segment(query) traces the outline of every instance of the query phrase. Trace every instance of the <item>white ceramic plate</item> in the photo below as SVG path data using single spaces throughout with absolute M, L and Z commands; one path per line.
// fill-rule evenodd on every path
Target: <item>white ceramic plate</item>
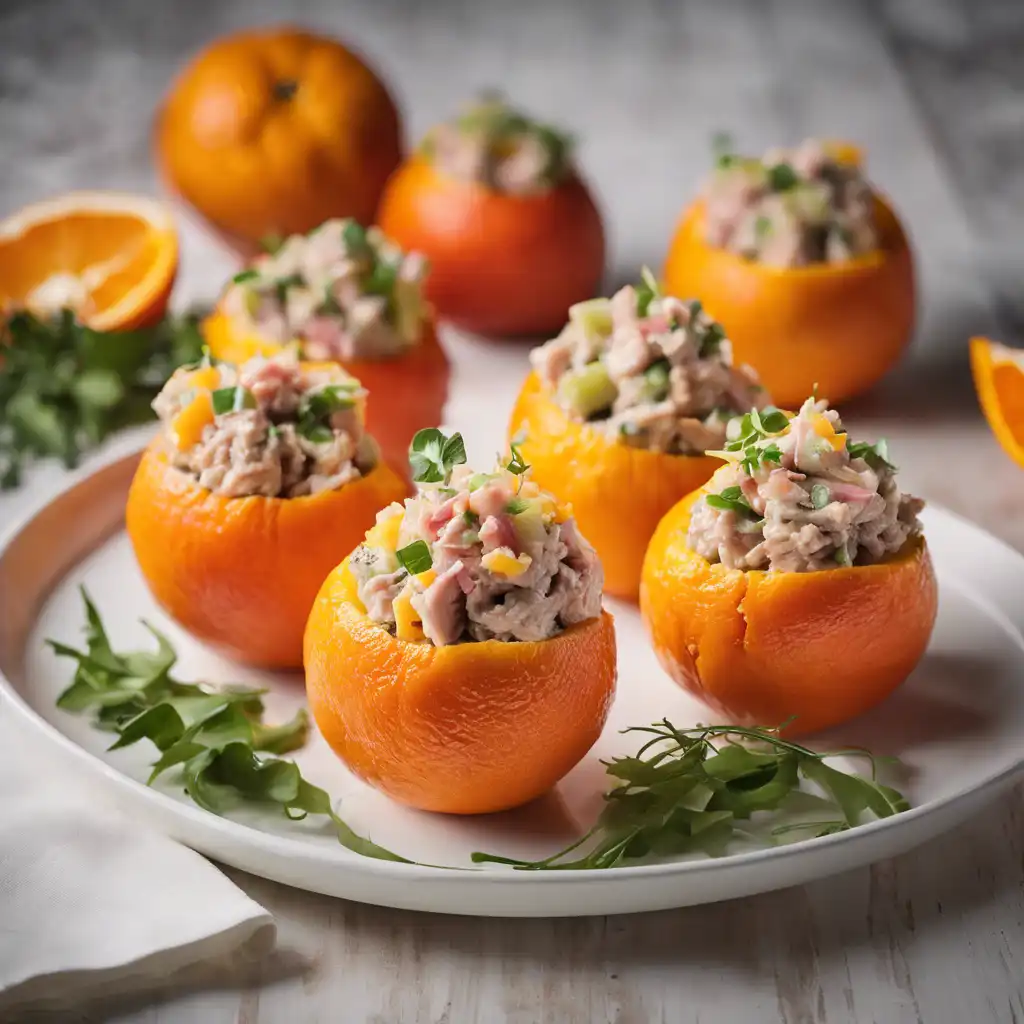
M 958 823 L 1012 782 L 1024 763 L 1024 602 L 1024 558 L 978 529 L 942 510 L 928 509 L 924 519 L 941 586 L 939 621 L 928 654 L 907 684 L 881 708 L 820 741 L 823 746 L 860 745 L 902 758 L 910 774 L 900 783 L 915 807 L 908 813 L 823 839 L 725 857 L 600 871 L 528 873 L 497 867 L 451 870 L 374 861 L 347 852 L 314 820 L 298 823 L 263 815 L 227 820 L 199 810 L 171 785 L 153 790 L 142 784 L 153 750 L 145 744 L 108 754 L 109 736 L 93 731 L 87 720 L 55 709 L 54 700 L 68 681 L 71 663 L 57 659 L 42 642 L 48 636 L 79 645 L 82 621 L 78 584 L 87 584 L 118 647 L 144 647 L 148 638 L 137 619 L 147 617 L 170 635 L 180 654 L 179 678 L 253 682 L 270 687 L 270 717 L 289 716 L 303 701 L 302 679 L 242 670 L 192 641 L 157 611 L 142 582 L 121 524 L 126 493 L 137 457 L 119 459 L 75 484 L 31 518 L 0 551 L 0 698 L 60 751 L 113 790 L 132 814 L 213 858 L 259 875 L 317 892 L 388 906 L 477 915 L 544 916 L 602 914 L 660 909 L 731 898 L 799 883 L 905 851 Z M 636 750 L 637 739 L 618 730 L 669 716 L 679 726 L 709 720 L 708 711 L 678 690 L 661 671 L 648 645 L 635 609 L 614 603 L 620 654 L 620 686 L 609 724 L 596 747 L 550 796 L 514 813 L 463 819 L 424 814 L 399 807 L 349 775 L 317 735 L 295 758 L 308 778 L 342 800 L 341 813 L 352 826 L 390 848 L 420 862 L 466 868 L 473 849 L 532 859 L 557 850 L 589 824 L 599 810 L 606 779 L 599 759 Z

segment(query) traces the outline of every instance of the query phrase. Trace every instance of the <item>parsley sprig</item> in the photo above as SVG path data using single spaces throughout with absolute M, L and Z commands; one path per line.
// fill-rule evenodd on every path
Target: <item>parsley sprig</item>
M 154 328 L 129 332 L 101 333 L 78 323 L 70 310 L 48 319 L 23 312 L 0 322 L 0 489 L 17 487 L 24 469 L 34 458 L 57 457 L 69 468 L 77 464 L 80 457 L 119 429 L 153 419 L 150 403 L 176 367 L 199 360 L 203 344 L 197 315 L 166 319 Z
M 787 835 L 823 836 L 858 826 L 868 817 L 885 818 L 910 809 L 903 794 L 876 781 L 874 757 L 861 749 L 822 754 L 780 737 L 780 730 L 717 724 L 680 730 L 666 719 L 651 726 L 624 730 L 650 736 L 636 754 L 603 763 L 615 783 L 605 795 L 605 806 L 595 826 L 576 842 L 542 861 L 523 861 L 480 852 L 473 854 L 472 861 L 507 864 L 525 870 L 598 869 L 692 853 L 721 855 L 732 840 L 757 837 L 744 823 L 756 815 L 796 815 L 813 807 L 814 818 L 781 822 L 768 832 L 769 842 Z M 845 772 L 825 763 L 825 759 L 841 755 L 865 757 L 872 765 L 871 777 Z M 821 796 L 801 791 L 801 782 L 810 783 Z
M 767 463 L 781 464 L 782 453 L 777 443 L 770 438 L 781 434 L 788 428 L 789 420 L 785 413 L 772 405 L 760 410 L 753 409 L 734 422 L 736 426 L 730 423 L 729 432 L 732 438 L 726 443 L 725 452 L 742 452 L 740 462 L 743 469 L 748 475 L 753 475 L 759 467 Z
M 305 708 L 281 725 L 267 725 L 263 719 L 262 690 L 239 686 L 216 688 L 176 680 L 170 673 L 177 656 L 168 639 L 148 623 L 143 623 L 158 643 L 155 651 L 115 652 L 96 608 L 83 587 L 86 647 L 84 652 L 52 639 L 47 641 L 56 654 L 77 662 L 72 684 L 58 697 L 57 705 L 70 713 L 91 713 L 94 726 L 117 735 L 110 749 L 121 749 L 148 738 L 160 752 L 147 781 L 151 785 L 168 771 L 174 771 L 189 797 L 202 808 L 219 816 L 244 805 L 273 808 L 295 821 L 311 814 L 326 816 L 334 826 L 340 844 L 361 855 L 378 859 L 405 862 L 402 858 L 354 832 L 335 812 L 329 795 L 303 778 L 296 763 L 278 756 L 303 747 L 309 733 L 309 719 Z
M 449 483 L 454 466 L 466 463 L 466 451 L 461 433 L 455 433 L 449 437 L 437 428 L 427 428 L 418 431 L 412 440 L 409 457 L 414 481 L 420 483 Z

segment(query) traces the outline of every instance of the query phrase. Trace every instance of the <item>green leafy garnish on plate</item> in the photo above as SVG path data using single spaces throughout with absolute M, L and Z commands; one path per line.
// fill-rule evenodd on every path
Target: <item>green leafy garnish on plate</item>
M 65 311 L 51 318 L 40 318 L 23 311 L 0 321 L 0 490 L 18 486 L 24 467 L 34 458 L 57 457 L 70 469 L 84 454 L 119 429 L 155 419 L 149 405 L 173 371 L 181 364 L 198 361 L 204 345 L 198 327 L 199 317 L 168 318 L 152 329 L 121 332 L 99 332 L 78 323 L 71 311 Z
M 616 784 L 605 794 L 605 806 L 595 826 L 572 845 L 540 861 L 525 861 L 477 852 L 472 858 L 475 863 L 501 863 L 523 870 L 601 869 L 695 853 L 720 855 L 734 839 L 751 838 L 753 821 L 776 820 L 785 813 L 794 820 L 780 821 L 766 833 L 772 842 L 786 835 L 818 837 L 853 828 L 870 818 L 886 818 L 910 808 L 902 794 L 871 777 L 845 772 L 826 763 L 824 759 L 844 754 L 868 758 L 874 768 L 875 758 L 861 749 L 821 754 L 781 737 L 778 729 L 718 725 L 679 729 L 666 719 L 651 726 L 625 730 L 650 736 L 636 754 L 603 763 Z M 815 795 L 799 790 L 802 780 L 818 790 Z M 796 804 L 804 803 L 798 819 Z
M 409 457 L 414 481 L 422 483 L 447 483 L 455 466 L 466 463 L 466 451 L 461 433 L 454 433 L 450 438 L 437 428 L 427 428 L 418 431 L 412 440 Z
M 296 764 L 279 756 L 304 746 L 309 732 L 309 715 L 303 708 L 288 722 L 272 726 L 264 722 L 263 690 L 239 686 L 216 688 L 178 681 L 170 674 L 177 656 L 168 639 L 148 623 L 143 623 L 156 640 L 156 651 L 114 652 L 97 609 L 83 587 L 82 594 L 86 617 L 86 648 L 84 652 L 52 639 L 47 641 L 56 654 L 76 661 L 73 682 L 58 698 L 57 706 L 72 713 L 91 713 L 94 726 L 117 735 L 110 749 L 118 749 L 148 739 L 160 752 L 148 780 L 149 785 L 173 769 L 189 797 L 201 808 L 221 816 L 242 805 L 274 809 L 294 820 L 318 814 L 330 819 L 341 845 L 363 856 L 406 863 L 405 859 L 355 833 L 336 813 L 328 793 L 305 780 Z

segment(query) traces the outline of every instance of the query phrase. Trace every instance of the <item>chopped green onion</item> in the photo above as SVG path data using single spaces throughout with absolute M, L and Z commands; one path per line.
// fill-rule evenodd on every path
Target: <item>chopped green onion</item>
M 831 500 L 830 490 L 826 485 L 818 483 L 812 486 L 810 493 L 811 502 L 814 509 L 821 509 L 827 506 Z
M 517 515 L 525 511 L 531 507 L 531 502 L 527 499 L 515 495 L 506 505 L 505 510 L 509 515 Z
M 259 277 L 259 271 L 254 268 L 248 268 L 232 276 L 232 282 L 236 284 L 241 284 Z
M 217 389 L 212 392 L 212 407 L 215 415 L 221 415 L 246 409 L 255 408 L 257 404 L 255 398 L 250 391 L 236 384 L 236 386 Z
M 422 540 L 417 540 L 396 551 L 396 556 L 400 564 L 411 576 L 429 570 L 432 566 L 432 557 L 428 545 Z
M 654 401 L 660 401 L 668 395 L 670 387 L 670 365 L 667 359 L 660 359 L 650 365 L 644 372 L 645 379 Z
M 848 551 L 845 545 L 836 550 L 835 555 L 835 561 L 840 565 L 846 567 L 851 566 L 852 562 Z
M 367 244 L 366 230 L 355 220 L 349 219 L 345 223 L 342 229 L 342 238 L 345 248 L 349 251 L 357 251 L 366 248 Z

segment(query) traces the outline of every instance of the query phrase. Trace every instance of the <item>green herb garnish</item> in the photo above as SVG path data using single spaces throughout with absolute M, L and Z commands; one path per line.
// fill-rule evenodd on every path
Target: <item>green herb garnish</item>
M 396 551 L 396 556 L 400 564 L 411 576 L 429 570 L 432 566 L 432 556 L 428 545 L 422 540 L 417 540 Z
M 345 222 L 342 228 L 342 238 L 345 248 L 350 252 L 360 252 L 368 247 L 368 243 L 366 229 L 355 220 L 350 219 Z
M 212 406 L 215 415 L 221 415 L 246 409 L 256 408 L 257 403 L 253 393 L 240 385 L 216 389 L 212 393 Z
M 725 340 L 725 331 L 719 323 L 713 321 L 709 324 L 700 337 L 700 343 L 699 354 L 701 358 L 706 358 L 718 352 L 722 342 Z
M 466 454 L 464 442 L 460 433 L 455 433 L 449 437 L 436 428 L 426 428 L 417 432 L 412 441 L 409 456 L 414 482 L 425 483 L 448 482 L 455 466 L 466 463 Z
M 531 502 L 527 499 L 521 497 L 517 495 L 512 498 L 505 506 L 506 513 L 513 515 L 517 515 L 525 511 L 531 507 Z
M 644 375 L 647 387 L 654 401 L 660 401 L 668 395 L 670 387 L 670 373 L 671 367 L 668 359 L 660 359 L 653 363 L 644 371 Z
M 203 809 L 220 816 L 243 805 L 275 809 L 292 820 L 321 814 L 330 820 L 341 844 L 359 855 L 404 863 L 408 861 L 355 833 L 335 812 L 329 795 L 303 778 L 296 764 L 279 756 L 304 746 L 309 732 L 308 714 L 303 708 L 290 721 L 276 726 L 264 723 L 263 690 L 237 686 L 219 689 L 178 681 L 170 675 L 177 655 L 167 639 L 148 623 L 143 623 L 157 641 L 157 651 L 114 652 L 98 612 L 83 588 L 87 651 L 82 652 L 57 641 L 46 641 L 58 656 L 72 658 L 77 664 L 72 684 L 58 697 L 57 706 L 71 713 L 90 713 L 95 727 L 117 735 L 110 749 L 119 749 L 148 738 L 160 752 L 148 780 L 149 785 L 172 769 L 189 797 Z
M 711 140 L 711 148 L 715 161 L 716 166 L 721 169 L 731 166 L 736 160 L 733 138 L 728 132 L 715 132 Z
M 787 163 L 779 163 L 767 169 L 767 177 L 770 188 L 774 191 L 787 191 L 798 184 L 799 178 L 792 166 Z
M 863 442 L 848 443 L 847 450 L 851 459 L 862 458 L 874 469 L 884 468 L 895 471 L 897 467 L 890 461 L 887 441 L 883 438 L 873 443 Z
M 518 445 L 513 442 L 510 446 L 511 459 L 506 466 L 508 471 L 520 476 L 526 473 L 531 467 L 524 459 Z
M 78 323 L 70 310 L 48 319 L 22 312 L 0 322 L 0 490 L 18 486 L 23 468 L 34 458 L 59 457 L 68 468 L 75 466 L 81 455 L 121 428 L 154 419 L 150 403 L 177 366 L 200 361 L 203 342 L 196 315 L 166 319 L 151 329 L 110 333 L 98 332 Z
M 908 801 L 897 791 L 875 781 L 875 758 L 860 750 L 819 753 L 780 737 L 779 730 L 725 725 L 678 729 L 666 720 L 651 726 L 624 730 L 650 735 L 637 754 L 603 763 L 616 784 L 605 795 L 605 806 L 595 826 L 576 842 L 542 861 L 524 861 L 483 853 L 472 854 L 474 863 L 501 863 L 523 870 L 603 869 L 640 861 L 696 853 L 720 855 L 732 839 L 751 836 L 748 827 L 739 825 L 758 813 L 795 815 L 798 801 L 814 803 L 816 820 L 784 822 L 767 834 L 768 843 L 783 835 L 800 831 L 815 838 L 858 826 L 869 816 L 882 819 L 909 809 Z M 872 766 L 872 778 L 845 772 L 826 764 L 824 759 L 844 754 L 867 758 Z M 816 797 L 800 790 L 801 780 L 809 783 L 822 794 Z
M 298 419 L 296 430 L 302 436 L 316 443 L 325 443 L 333 438 L 334 432 L 329 423 L 331 417 L 336 413 L 354 408 L 356 404 L 353 392 L 356 388 L 355 383 L 341 383 L 327 386 L 306 393 L 300 400 L 297 412 Z
M 462 518 L 467 527 L 473 528 L 479 525 L 480 521 L 480 516 L 469 508 L 462 513 Z
M 235 284 L 241 284 L 256 279 L 260 276 L 258 270 L 254 268 L 248 268 L 232 276 L 232 282 Z
M 652 272 L 646 266 L 641 269 L 641 282 L 636 286 L 637 302 L 637 316 L 643 318 L 647 316 L 651 302 L 660 296 L 660 287 Z
M 705 495 L 705 502 L 710 507 L 722 511 L 731 511 L 744 516 L 753 516 L 757 515 L 742 494 L 740 487 L 736 486 L 726 487 L 722 492 L 716 494 L 712 493 Z
M 837 564 L 844 567 L 848 567 L 852 565 L 852 561 L 849 553 L 845 545 L 836 549 L 835 556 L 835 560 Z
M 821 509 L 827 506 L 831 500 L 830 490 L 826 485 L 818 483 L 812 486 L 810 492 L 810 498 L 813 509 Z

